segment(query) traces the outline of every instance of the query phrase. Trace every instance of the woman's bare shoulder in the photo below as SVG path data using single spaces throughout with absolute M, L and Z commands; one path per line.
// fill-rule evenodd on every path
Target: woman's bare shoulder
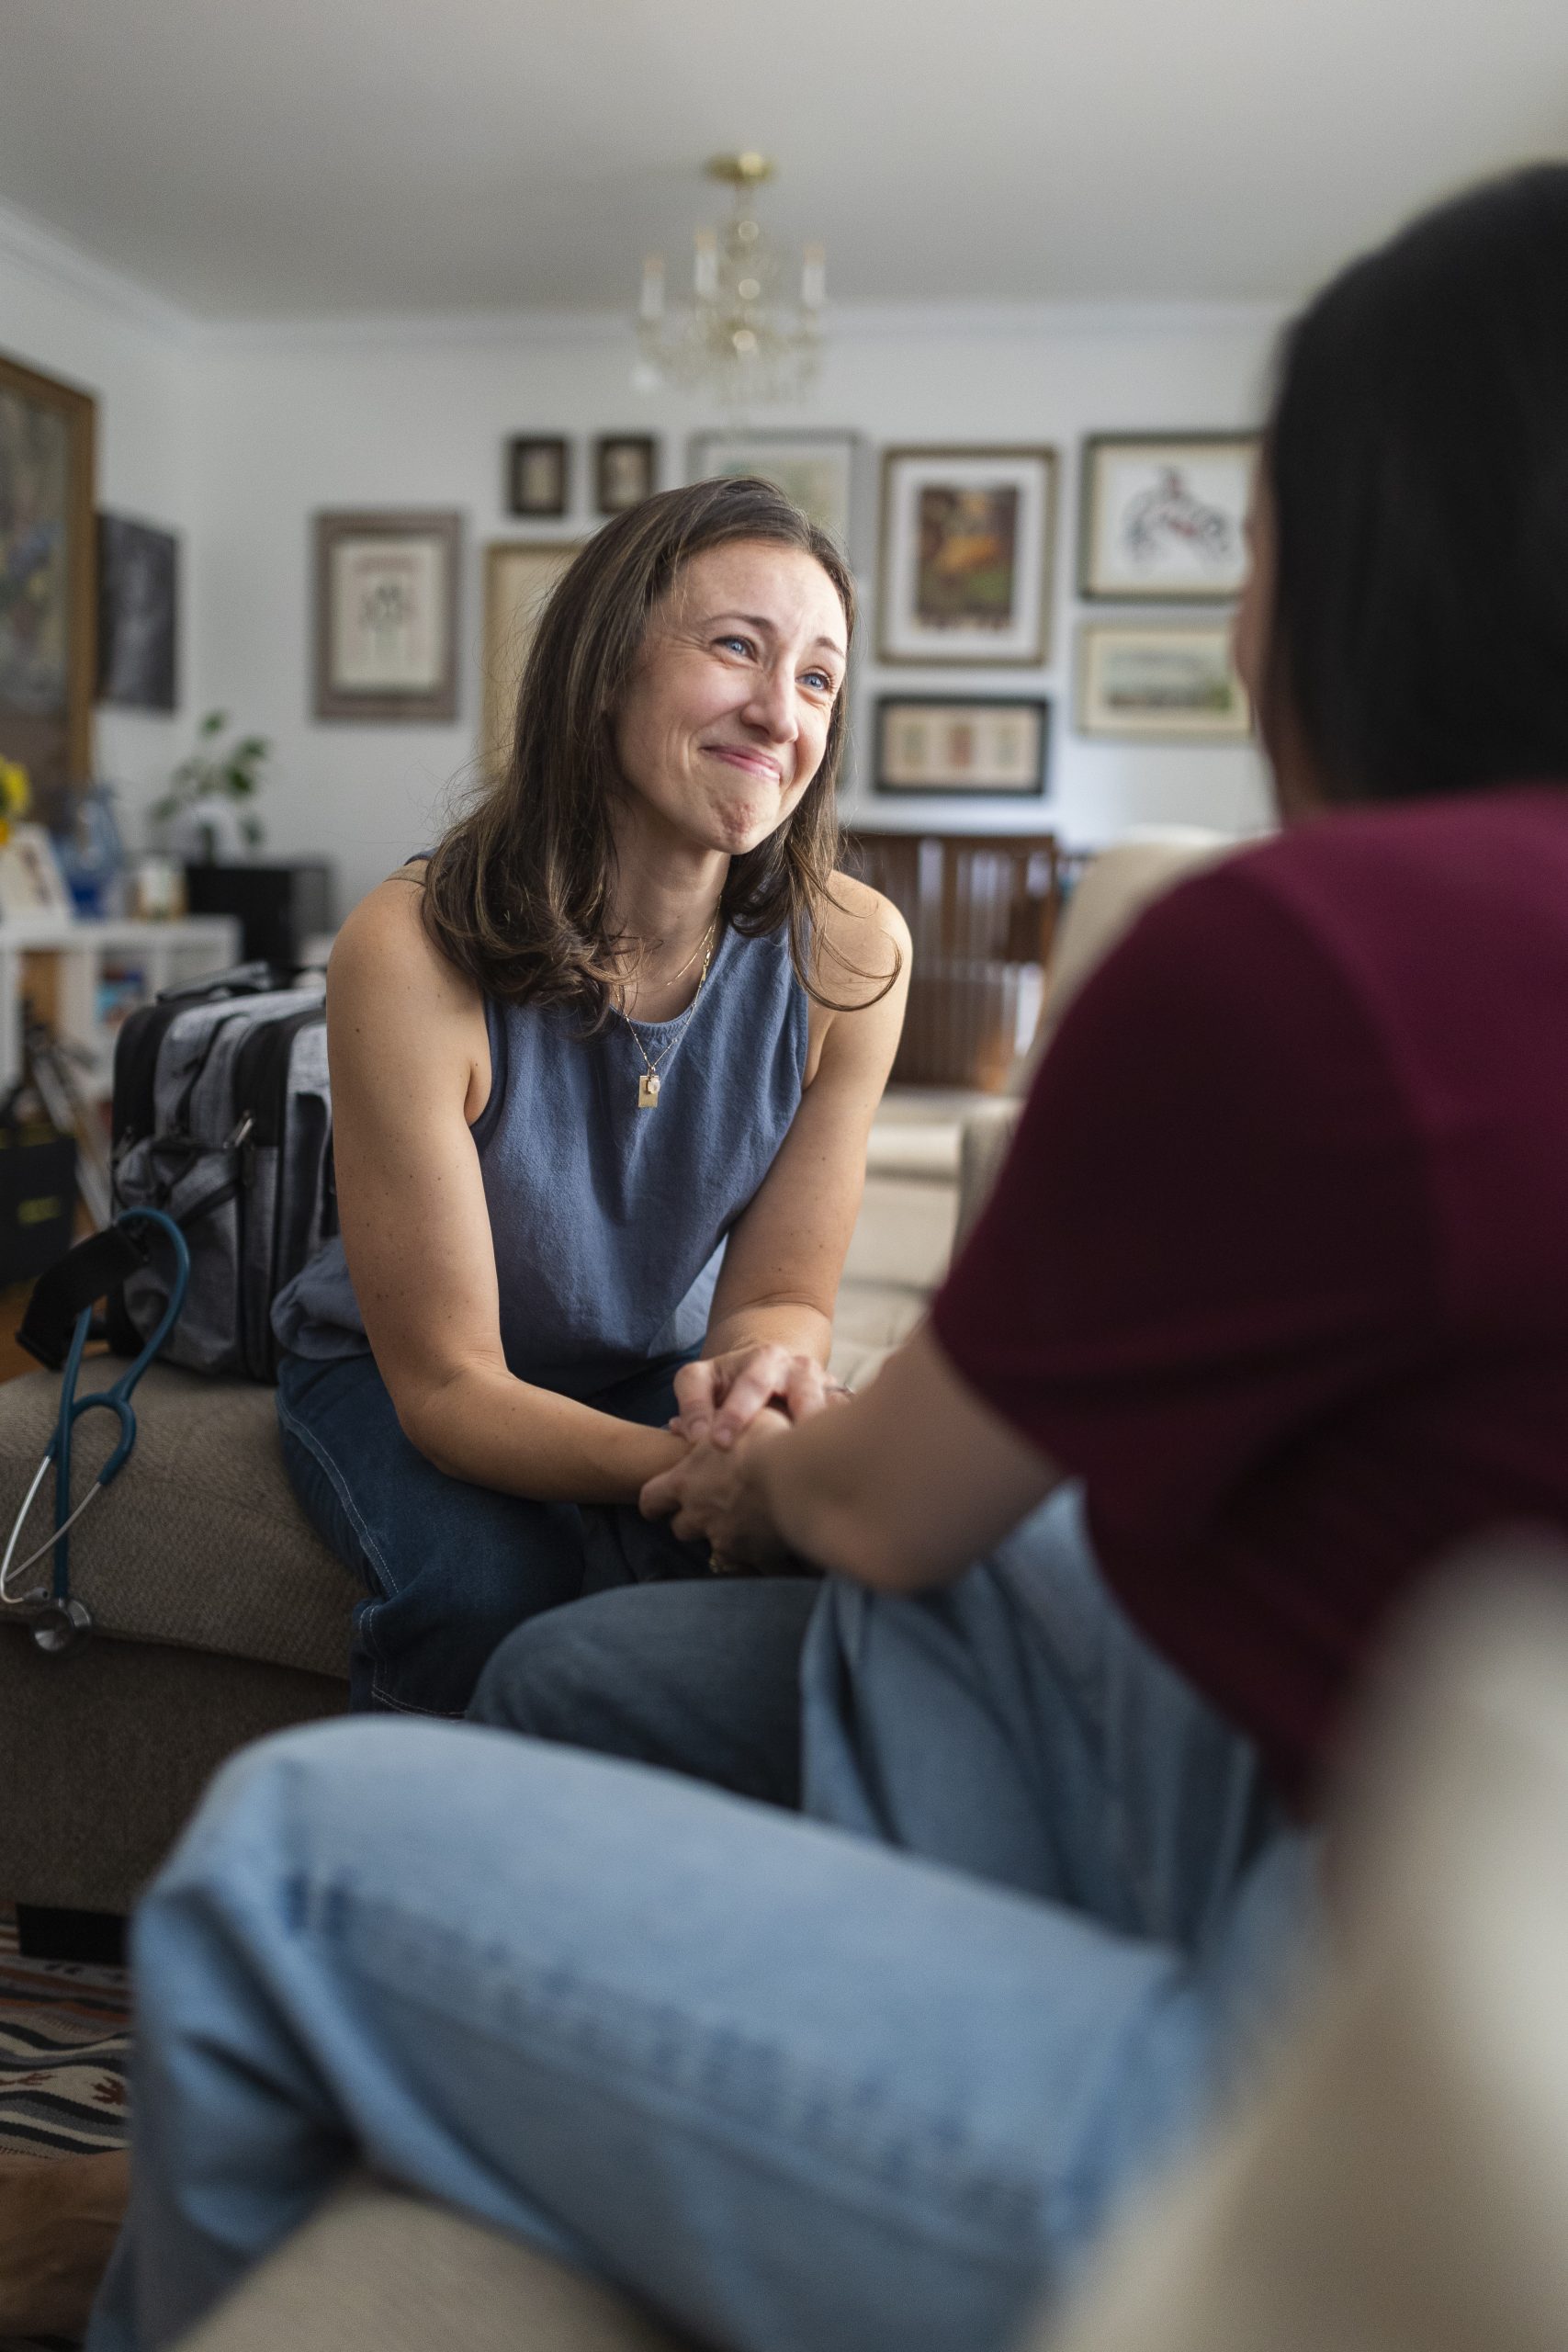
M 910 935 L 905 919 L 888 898 L 854 876 L 840 871 L 832 875 L 818 922 L 815 979 L 827 995 L 852 1007 L 879 999 L 894 978 L 907 976 L 911 950 Z
M 405 1012 L 412 1001 L 446 1014 L 476 1009 L 481 1001 L 477 985 L 452 964 L 433 941 L 423 919 L 423 860 L 400 869 L 367 894 L 346 918 L 334 941 L 328 970 L 329 994 L 340 1001 L 396 1002 Z

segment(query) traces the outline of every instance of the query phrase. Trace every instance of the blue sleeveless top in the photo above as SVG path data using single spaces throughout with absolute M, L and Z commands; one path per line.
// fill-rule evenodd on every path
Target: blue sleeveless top
M 589 1397 L 655 1358 L 700 1344 L 728 1231 L 767 1175 L 800 1102 L 808 1045 L 808 1002 L 791 964 L 786 933 L 748 939 L 727 927 L 682 1035 L 682 1021 L 635 1024 L 649 1061 L 659 1062 L 660 1101 L 651 1111 L 637 1107 L 644 1063 L 627 1023 L 616 1014 L 598 1034 L 585 1037 L 581 1012 L 485 1003 L 492 1072 L 489 1101 L 473 1127 L 495 1247 L 504 1358 L 516 1376 L 573 1396 Z M 272 1321 L 282 1346 L 318 1361 L 365 1352 L 368 1346 L 339 1238 L 332 1240 L 276 1297 Z

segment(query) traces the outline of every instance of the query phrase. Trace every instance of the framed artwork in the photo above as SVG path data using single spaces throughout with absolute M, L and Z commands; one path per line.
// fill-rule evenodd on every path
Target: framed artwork
M 178 542 L 174 533 L 102 512 L 97 518 L 97 699 L 126 707 L 171 712 L 177 707 L 176 674 Z
M 657 443 L 651 435 L 617 435 L 602 436 L 595 443 L 594 471 L 597 512 L 602 515 L 614 515 L 639 504 L 657 489 Z
M 510 754 L 514 713 L 524 671 L 543 605 L 584 541 L 494 541 L 486 549 L 483 628 L 483 672 L 479 755 L 487 773 L 493 773 Z
M 857 436 L 849 433 L 805 432 L 789 434 L 726 433 L 694 435 L 689 448 L 689 471 L 693 481 L 755 475 L 774 484 L 847 552 L 850 541 Z
M 1080 630 L 1077 726 L 1085 736 L 1212 741 L 1247 739 L 1251 733 L 1252 715 L 1247 692 L 1234 665 L 1229 626 L 1117 623 L 1088 624 Z
M 46 825 L 68 826 L 73 793 L 93 771 L 92 708 L 96 676 L 96 606 L 94 509 L 96 403 L 89 395 L 17 363 L 0 357 L 0 754 L 28 770 L 36 814 Z
M 1202 602 L 1230 599 L 1240 590 L 1246 569 L 1245 522 L 1259 444 L 1258 435 L 1093 435 L 1085 444 L 1079 589 L 1084 598 Z
M 545 519 L 566 515 L 570 496 L 570 446 L 565 436 L 517 436 L 507 444 L 507 511 L 520 517 Z
M 1056 453 L 1048 447 L 894 448 L 884 452 L 882 468 L 879 658 L 888 663 L 1036 666 L 1047 660 L 1050 638 L 1050 571 L 1055 533 Z
M 314 518 L 316 565 L 316 718 L 373 721 L 449 721 L 457 717 L 457 654 L 461 517 L 454 512 L 322 512 Z
M 1043 698 L 954 698 L 914 695 L 883 697 L 877 703 L 875 786 L 877 792 L 976 796 L 1038 796 L 1044 792 L 1050 705 Z

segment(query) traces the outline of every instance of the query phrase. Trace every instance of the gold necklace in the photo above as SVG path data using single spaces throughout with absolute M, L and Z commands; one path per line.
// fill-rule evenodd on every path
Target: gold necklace
M 630 1034 L 645 1069 L 637 1082 L 637 1106 L 639 1110 L 658 1108 L 660 1087 L 659 1067 L 678 1046 L 696 1010 L 711 964 L 717 921 L 716 914 L 700 948 L 703 955 L 702 969 L 693 1001 L 675 1033 L 654 1059 L 649 1060 L 635 1025 L 621 1005 L 616 1007 Z M 682 970 L 688 970 L 696 958 L 695 951 Z

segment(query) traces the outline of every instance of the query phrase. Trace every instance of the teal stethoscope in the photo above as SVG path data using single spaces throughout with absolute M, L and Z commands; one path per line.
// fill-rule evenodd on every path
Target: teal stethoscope
M 12 1528 L 0 1566 L 0 1605 L 21 1612 L 30 1623 L 36 1645 L 54 1656 L 74 1647 L 91 1633 L 93 1620 L 85 1604 L 70 1593 L 69 1533 L 92 1503 L 110 1486 L 134 1450 L 138 1429 L 130 1396 L 183 1310 L 191 1265 L 186 1238 L 170 1216 L 154 1210 L 139 1208 L 123 1211 L 116 1222 L 121 1227 L 141 1223 L 159 1229 L 169 1241 L 174 1258 L 174 1275 L 164 1314 L 141 1351 L 109 1388 L 77 1396 L 76 1384 L 93 1317 L 91 1305 L 79 1313 L 62 1373 L 60 1408 L 56 1427 Z M 84 1498 L 73 1510 L 70 1499 L 72 1442 L 76 1420 L 96 1408 L 116 1415 L 119 1437 Z M 56 1470 L 54 1532 L 14 1567 L 13 1559 L 24 1527 L 51 1464 Z M 52 1586 L 15 1593 L 11 1585 L 53 1549 Z

